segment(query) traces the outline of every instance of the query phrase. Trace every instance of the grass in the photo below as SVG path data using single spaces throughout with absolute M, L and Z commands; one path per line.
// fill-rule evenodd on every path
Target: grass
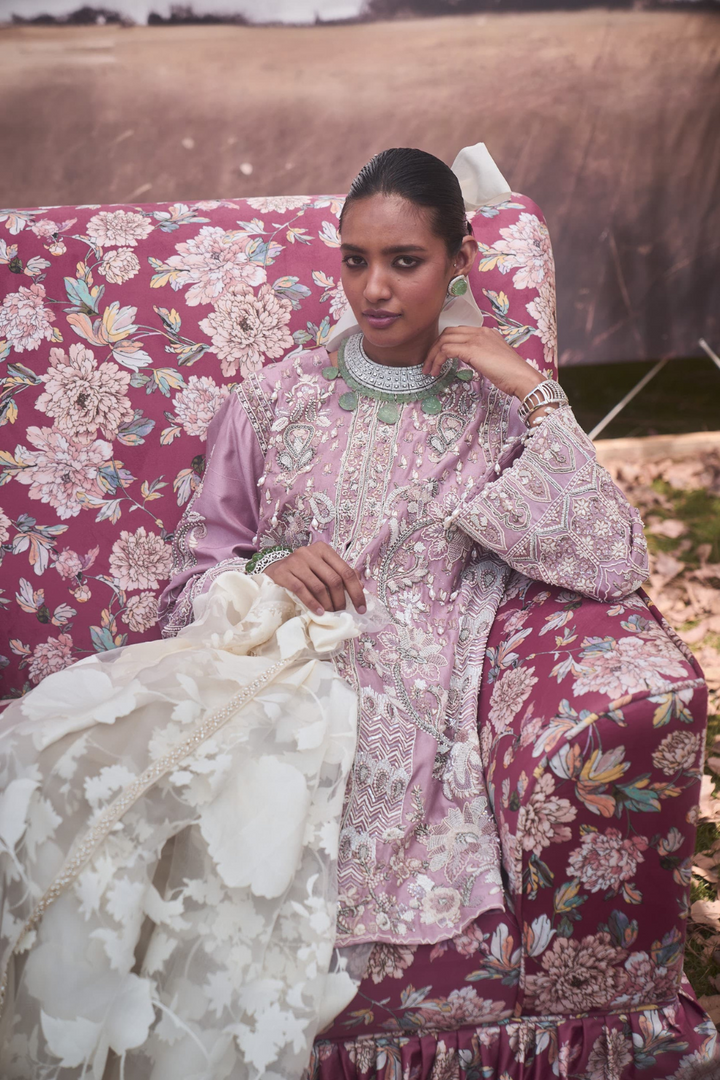
M 603 439 L 689 432 L 720 429 L 718 402 L 720 398 L 720 372 L 708 357 L 672 359 L 597 437 Z M 577 419 L 586 431 L 590 431 L 615 405 L 654 366 L 655 360 L 597 365 L 564 367 L 559 371 L 559 381 L 567 393 Z
M 708 542 L 711 546 L 708 562 L 720 562 L 720 497 L 701 489 L 686 491 L 679 491 L 673 488 L 664 480 L 656 479 L 652 484 L 653 489 L 670 500 L 673 507 L 672 513 L 654 509 L 653 513 L 661 517 L 675 517 L 685 523 L 689 530 L 688 537 L 691 541 L 691 547 L 687 552 L 679 554 L 680 559 L 698 565 L 697 547 Z M 655 550 L 673 551 L 679 541 L 666 537 L 656 536 L 650 532 L 648 539 L 649 544 L 655 544 Z

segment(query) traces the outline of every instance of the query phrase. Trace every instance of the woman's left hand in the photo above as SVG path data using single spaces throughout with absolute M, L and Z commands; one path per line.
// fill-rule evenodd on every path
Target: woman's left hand
M 501 391 L 521 399 L 542 382 L 544 378 L 510 346 L 505 341 L 501 333 L 494 328 L 463 326 L 454 326 L 444 329 L 429 351 L 423 366 L 423 373 L 437 376 L 446 360 L 454 356 L 485 377 Z

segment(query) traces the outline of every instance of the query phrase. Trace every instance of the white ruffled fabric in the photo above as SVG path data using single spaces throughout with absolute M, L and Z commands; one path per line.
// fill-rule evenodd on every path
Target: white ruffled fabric
M 386 621 L 372 603 L 363 617 L 352 608 L 317 616 L 267 576 L 228 571 L 195 603 L 196 620 L 173 638 L 100 653 L 52 675 L 8 708 L 0 721 L 0 865 L 3 898 L 0 945 L 5 997 L 0 1027 L 0 1074 L 4 1079 L 52 1077 L 58 1080 L 212 1080 L 301 1077 L 315 1036 L 353 997 L 361 974 L 335 949 L 337 848 L 344 789 L 356 747 L 357 694 L 336 672 L 329 657 L 340 642 Z

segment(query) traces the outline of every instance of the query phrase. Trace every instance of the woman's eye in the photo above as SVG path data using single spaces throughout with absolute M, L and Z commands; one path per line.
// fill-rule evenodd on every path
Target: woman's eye
M 345 256 L 341 262 L 350 268 L 357 268 L 363 261 L 360 256 Z
M 419 260 L 415 258 L 407 256 L 402 256 L 397 260 L 397 264 L 399 265 L 401 269 L 411 269 L 415 267 L 419 262 Z

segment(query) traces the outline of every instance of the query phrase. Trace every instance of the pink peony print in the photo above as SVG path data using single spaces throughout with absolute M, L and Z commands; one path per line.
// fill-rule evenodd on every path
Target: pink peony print
M 10 539 L 10 527 L 12 523 L 10 519 L 0 507 L 0 544 L 4 544 Z
M 73 663 L 73 640 L 69 634 L 63 633 L 57 638 L 52 638 L 47 641 L 36 646 L 29 667 L 29 678 L 32 683 L 37 684 L 48 675 L 61 670 Z
M 29 485 L 29 498 L 37 499 L 54 507 L 61 519 L 77 516 L 83 508 L 78 496 L 83 493 L 101 498 L 105 495 L 97 483 L 98 469 L 112 457 L 112 445 L 106 441 L 80 442 L 53 428 L 39 428 L 31 425 L 26 432 L 28 441 L 37 448 L 34 452 L 20 446 L 16 450 L 16 458 L 26 467 L 17 476 L 18 482 Z
M 505 635 L 511 635 L 524 626 L 531 613 L 531 609 L 523 610 L 519 609 L 512 612 L 503 622 L 503 627 Z
M 18 292 L 6 294 L 0 307 L 0 338 L 4 337 L 17 352 L 38 350 L 42 340 L 53 340 L 53 329 L 50 324 L 55 321 L 55 315 L 44 306 L 45 290 L 43 284 L 37 283 L 27 287 L 21 286 Z
M 49 218 L 46 218 L 37 220 L 30 225 L 31 231 L 38 237 L 42 239 L 46 239 L 57 234 L 60 230 L 60 224 Z
M 230 289 L 262 285 L 267 277 L 265 269 L 260 263 L 251 261 L 246 253 L 250 238 L 247 234 L 228 232 L 218 227 L 204 226 L 196 237 L 176 245 L 177 254 L 167 259 L 167 265 L 181 272 L 178 279 L 180 283 L 190 285 L 185 297 L 186 303 L 190 306 L 201 304 L 213 304 Z
M 122 617 L 131 630 L 138 632 L 143 632 L 157 623 L 158 607 L 158 600 L 154 594 L 145 592 L 129 598 Z
M 575 849 L 569 856 L 567 871 L 570 876 L 579 878 L 590 892 L 599 892 L 609 890 L 617 892 L 621 889 L 623 882 L 630 881 L 635 877 L 639 863 L 644 861 L 643 852 L 647 850 L 648 843 L 645 837 L 635 836 L 624 839 L 618 829 L 610 828 L 603 834 L 596 832 L 589 832 L 582 837 L 581 846 Z
M 63 579 L 67 579 L 76 577 L 83 567 L 83 563 L 79 555 L 73 549 L 65 548 L 58 556 L 53 566 Z
M 489 718 L 497 733 L 509 727 L 538 680 L 534 675 L 535 667 L 518 667 L 506 671 L 494 686 L 490 702 Z
M 549 280 L 552 273 L 553 259 L 548 227 L 530 212 L 522 212 L 515 224 L 499 230 L 504 239 L 496 241 L 493 245 L 493 249 L 508 256 L 501 267 L 505 273 L 511 268 L 518 268 L 513 277 L 513 285 L 517 288 L 539 288 L 544 281 Z
M 703 1048 L 681 1058 L 677 1070 L 667 1077 L 667 1080 L 717 1080 L 716 1061 L 708 1059 L 708 1054 L 713 1052 L 706 1044 Z M 714 1044 L 716 1037 L 714 1032 L 712 1038 Z
M 345 1046 L 347 1050 L 349 1059 L 356 1069 L 358 1074 L 369 1072 L 375 1068 L 377 1051 L 374 1039 L 353 1039 L 352 1043 L 346 1043 Z M 385 1060 L 384 1052 L 381 1060 Z
M 277 196 L 273 197 L 261 197 L 249 198 L 247 201 L 252 208 L 264 213 L 274 212 L 279 213 L 304 207 L 312 204 L 312 199 L 307 196 Z
M 100 246 L 136 247 L 138 241 L 144 239 L 153 231 L 154 225 L 151 218 L 133 211 L 115 210 L 117 211 L 101 211 L 90 219 L 87 226 L 87 234 Z
M 140 263 L 134 252 L 128 246 L 115 250 L 107 251 L 97 269 L 98 273 L 105 277 L 108 281 L 114 284 L 121 284 L 135 276 L 140 271 Z
M 532 851 L 539 856 L 543 848 L 552 843 L 562 843 L 571 840 L 571 832 L 566 823 L 573 821 L 577 814 L 577 808 L 568 801 L 555 795 L 555 778 L 549 773 L 544 773 L 538 781 L 528 803 L 520 808 L 518 815 L 517 837 L 525 851 Z
M 437 1044 L 432 1067 L 428 1080 L 457 1080 L 460 1076 L 461 1062 L 459 1058 L 457 1049 L 452 1047 L 448 1048 L 442 1039 Z
M 602 1033 L 594 1043 L 588 1059 L 586 1071 L 584 1075 L 585 1080 L 608 1080 L 608 1078 L 618 1078 L 622 1075 L 625 1068 L 633 1059 L 632 1041 L 620 1030 L 604 1027 Z
M 371 976 L 374 983 L 378 984 L 386 978 L 398 979 L 403 977 L 404 972 L 411 966 L 416 952 L 416 946 L 397 945 L 381 943 L 375 943 L 368 962 L 366 973 Z
M 672 1000 L 676 995 L 682 972 L 682 954 L 678 954 L 678 963 L 670 967 L 658 966 L 646 952 L 633 952 L 624 963 L 627 978 L 622 994 L 615 1005 L 639 1005 Z
M 581 673 L 573 684 L 573 693 L 578 694 L 600 692 L 614 699 L 629 694 L 648 692 L 655 693 L 664 690 L 667 685 L 667 677 L 684 677 L 685 668 L 673 643 L 663 633 L 661 642 L 659 636 L 647 639 L 635 636 L 623 638 L 584 650 L 579 668 Z
M 557 328 L 554 272 L 548 274 L 547 279 L 540 284 L 538 296 L 529 302 L 526 306 L 529 313 L 536 321 L 538 328 L 538 333 L 544 348 L 544 360 L 547 365 L 554 365 L 556 361 L 557 337 Z
M 506 1002 L 481 999 L 473 987 L 464 987 L 451 991 L 447 997 L 432 998 L 412 1007 L 412 1016 L 422 1020 L 427 1027 L 442 1030 L 454 1030 L 465 1025 L 479 1024 L 498 1019 L 507 1011 Z M 457 1072 L 452 1072 L 452 1077 L 457 1080 Z
M 187 434 L 205 439 L 209 423 L 224 401 L 229 396 L 230 390 L 226 385 L 218 386 L 210 376 L 190 376 L 187 387 L 176 396 L 173 403 L 176 417 Z
M 340 280 L 336 286 L 330 293 L 330 314 L 333 319 L 337 321 L 348 310 L 349 306 L 342 282 Z
M 689 771 L 698 767 L 701 748 L 700 736 L 686 731 L 675 731 L 663 739 L 652 756 L 653 764 L 667 776 L 672 776 L 681 771 Z
M 477 921 L 469 924 L 463 932 L 454 936 L 451 940 L 453 946 L 458 953 L 466 958 L 474 955 L 483 947 L 484 939 L 483 931 Z
M 268 284 L 262 286 L 257 296 L 247 289 L 235 287 L 218 300 L 215 311 L 199 322 L 200 328 L 211 337 L 215 351 L 221 360 L 223 376 L 232 376 L 239 368 L 243 375 L 262 367 L 265 357 L 278 358 L 295 344 L 287 328 L 292 310 L 291 301 L 275 294 Z
M 597 1009 L 606 1009 L 624 984 L 625 972 L 617 967 L 624 958 L 624 953 L 613 945 L 609 933 L 590 934 L 580 940 L 572 938 L 556 937 L 542 956 L 542 971 L 526 978 L 527 987 L 531 1000 L 528 1005 L 535 1013 L 571 1015 Z
M 93 352 L 80 343 L 70 345 L 69 356 L 60 348 L 50 349 L 50 365 L 41 377 L 46 389 L 36 402 L 36 408 L 54 419 L 56 428 L 76 438 L 87 441 L 95 436 L 98 426 L 108 439 L 114 439 L 120 427 L 133 418 L 134 410 L 127 395 L 132 373 L 120 369 L 116 364 L 106 361 L 99 366 Z
M 119 587 L 125 590 L 138 589 L 158 589 L 159 581 L 168 578 L 172 565 L 172 553 L 170 547 L 154 532 L 146 532 L 144 526 L 140 526 L 134 534 L 123 530 L 113 546 L 109 564 L 111 574 Z

